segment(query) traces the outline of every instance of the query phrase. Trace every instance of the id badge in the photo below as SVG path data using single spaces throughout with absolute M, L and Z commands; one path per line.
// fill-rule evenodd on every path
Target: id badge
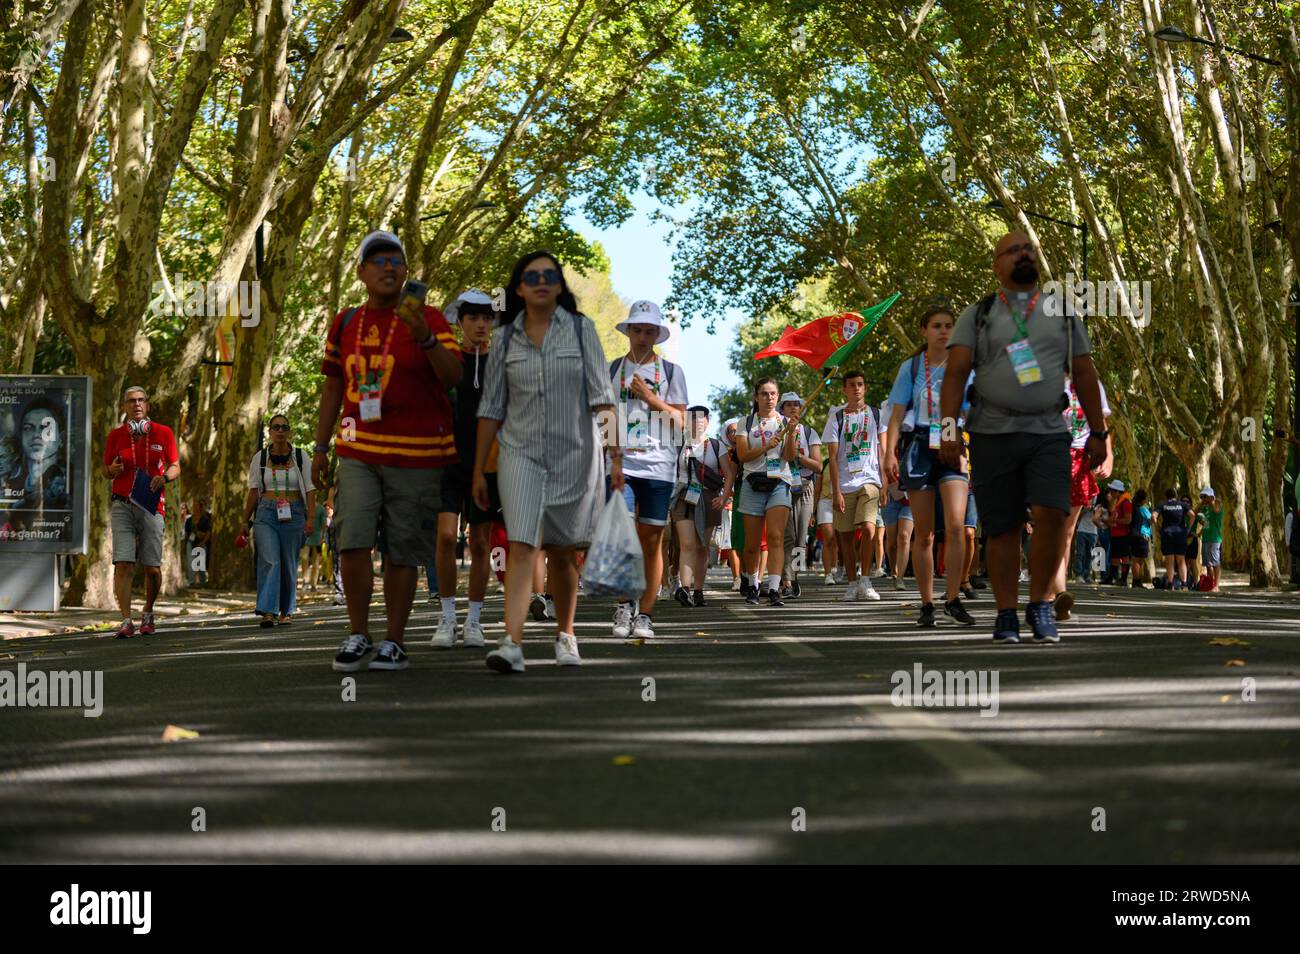
M 1019 383 L 1022 387 L 1043 381 L 1042 373 L 1036 358 L 1028 341 L 1023 339 L 1010 343 L 1007 347 L 1007 351 L 1018 379 Z
M 381 420 L 381 397 L 379 391 L 362 390 L 359 404 L 360 417 L 363 422 L 374 422 Z
M 290 502 L 286 499 L 276 500 L 276 509 L 277 517 L 279 522 L 287 522 L 292 519 L 292 515 Z
M 697 504 L 701 498 L 702 492 L 702 485 L 697 481 L 693 481 L 689 483 L 685 496 L 685 503 L 692 505 Z
M 865 456 L 860 449 L 846 454 L 846 461 L 851 472 L 859 472 L 865 469 Z
M 938 450 L 941 445 L 941 426 L 939 422 L 930 422 L 928 436 L 928 445 L 931 450 Z
M 784 462 L 778 455 L 774 457 L 770 456 L 766 458 L 766 470 L 768 474 L 773 475 L 782 474 Z

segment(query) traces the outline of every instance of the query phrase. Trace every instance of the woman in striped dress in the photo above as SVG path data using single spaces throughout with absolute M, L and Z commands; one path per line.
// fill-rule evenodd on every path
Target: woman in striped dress
M 498 486 L 509 540 L 504 617 L 506 632 L 499 647 L 487 655 L 487 666 L 499 672 L 524 672 L 522 641 L 536 551 L 545 548 L 557 623 L 556 658 L 560 666 L 581 664 L 574 632 L 578 574 L 575 551 L 589 544 L 596 516 L 605 498 L 600 439 L 593 415 L 613 411 L 614 395 L 602 346 L 594 324 L 579 312 L 557 258 L 541 250 L 517 261 L 506 289 L 506 308 L 500 333 L 494 334 L 480 406 L 472 491 L 476 503 L 486 510 L 487 486 L 484 473 L 487 451 L 495 437 L 499 443 Z M 614 491 L 623 489 L 621 450 L 611 447 L 611 480 Z

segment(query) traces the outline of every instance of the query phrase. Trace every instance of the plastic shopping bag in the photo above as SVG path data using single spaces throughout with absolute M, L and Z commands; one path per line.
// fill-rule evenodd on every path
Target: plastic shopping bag
M 639 540 L 622 493 L 612 493 L 598 518 L 592 540 L 582 572 L 583 591 L 586 596 L 613 597 L 625 601 L 637 601 L 645 589 L 644 563 Z

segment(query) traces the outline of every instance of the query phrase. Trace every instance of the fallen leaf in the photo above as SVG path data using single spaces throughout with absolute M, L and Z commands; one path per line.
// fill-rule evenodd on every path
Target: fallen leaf
M 169 724 L 165 728 L 162 735 L 162 740 L 168 742 L 195 739 L 200 737 L 200 732 Z
M 875 674 L 869 673 L 855 673 L 856 678 L 864 678 L 862 679 L 874 678 Z
M 1226 694 L 1219 697 L 1219 703 L 1227 703 L 1231 699 L 1231 695 Z
M 612 764 L 615 766 L 624 766 L 636 764 L 636 758 L 629 755 L 621 755 L 613 757 Z
M 1234 637 L 1214 637 L 1207 641 L 1207 645 L 1222 646 L 1242 646 L 1249 647 L 1251 644 L 1247 641 Z
M 146 668 L 141 671 L 147 673 L 155 673 L 164 672 L 164 670 Z
M 707 637 L 709 634 L 704 631 L 697 631 L 694 636 L 701 637 Z
M 635 638 L 630 641 L 631 645 L 641 646 L 645 645 L 646 640 L 643 638 Z
M 1244 660 L 1236 659 L 1228 659 L 1222 664 L 1226 667 L 1244 667 L 1246 664 Z
M 1104 615 L 1108 618 L 1118 618 L 1119 614 L 1113 613 L 1107 613 Z

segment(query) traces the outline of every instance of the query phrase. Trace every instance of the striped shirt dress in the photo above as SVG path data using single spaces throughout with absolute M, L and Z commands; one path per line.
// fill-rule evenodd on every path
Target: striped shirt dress
M 587 546 L 604 499 L 604 466 L 593 408 L 616 403 L 604 351 L 592 320 L 581 317 L 582 343 L 576 338 L 573 314 L 558 306 L 539 348 L 524 331 L 525 311 L 516 316 L 508 353 L 503 349 L 504 333 L 493 335 L 478 417 L 500 421 L 498 486 L 509 539 L 533 546 Z

